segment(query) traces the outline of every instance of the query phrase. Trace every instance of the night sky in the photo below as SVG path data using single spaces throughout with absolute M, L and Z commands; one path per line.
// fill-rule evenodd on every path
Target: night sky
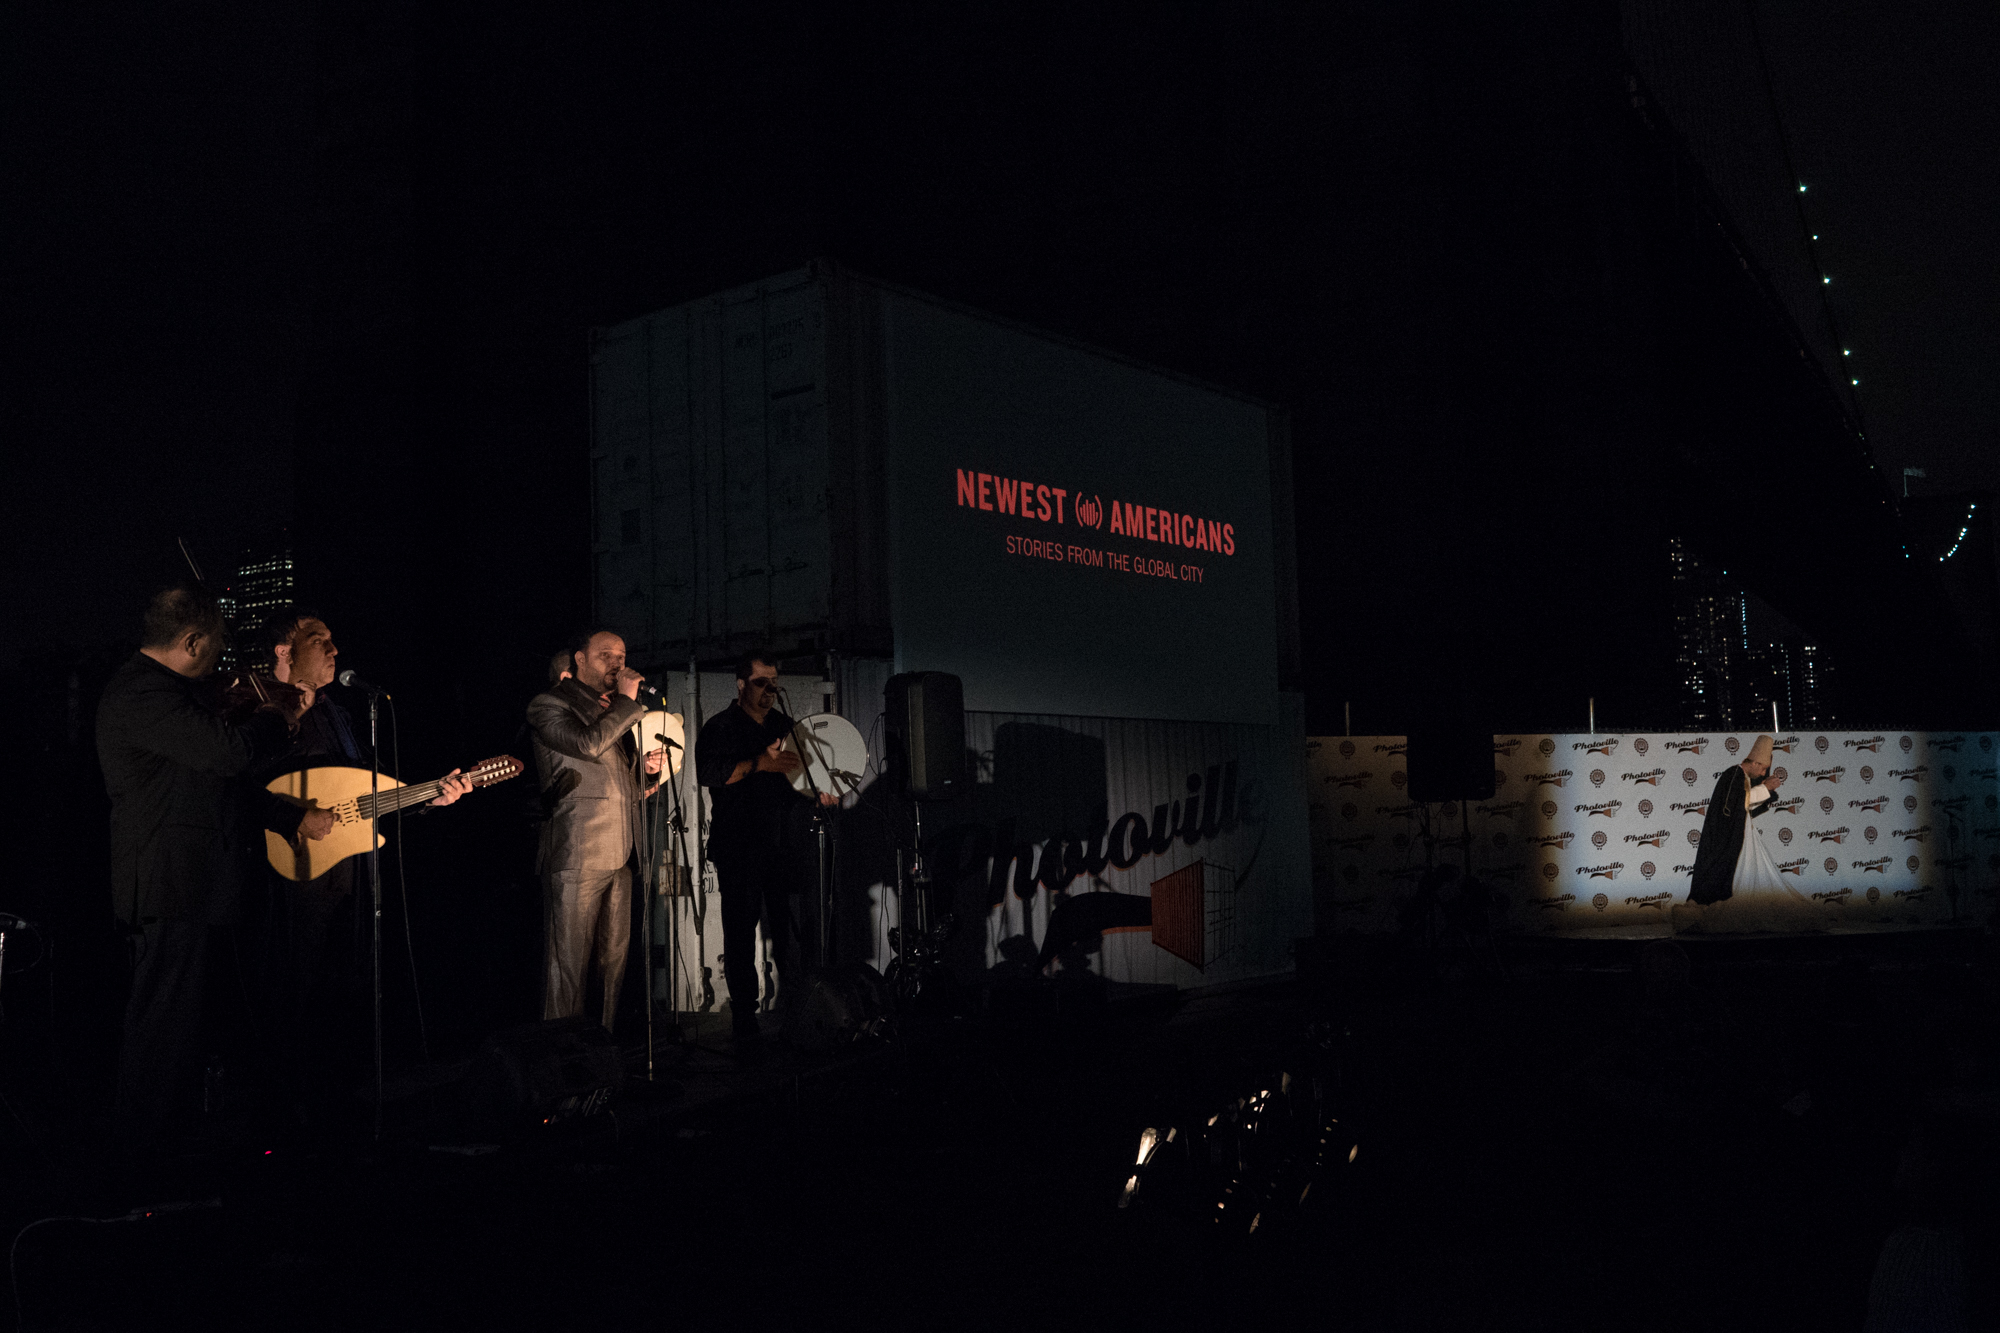
M 1895 478 L 1906 465 L 1925 468 L 1929 478 L 1911 483 L 1912 495 L 1994 488 L 2000 479 L 2000 334 L 1990 317 L 2000 293 L 1992 219 L 2000 214 L 2000 175 L 1981 166 L 1979 145 L 2000 139 L 2000 104 L 1991 93 L 2000 23 L 1991 7 L 1971 5 L 1771 5 L 1764 19 L 1777 90 L 1828 274 L 1834 278 L 1834 310 L 1855 354 L 1849 367 L 1860 379 L 1867 430 L 1881 464 Z
M 281 523 L 296 535 L 306 584 L 365 673 L 442 681 L 427 706 L 456 716 L 449 743 L 512 721 L 550 644 L 588 614 L 586 329 L 825 257 L 1281 403 L 1294 413 L 1311 723 L 1323 727 L 1358 695 L 1357 728 L 1406 724 L 1398 651 L 1484 639 L 1510 661 L 1562 631 L 1522 624 L 1530 605 L 1604 605 L 1631 591 L 1588 567 L 1628 568 L 1644 554 L 1573 555 L 1544 588 L 1532 517 L 1623 495 L 1633 473 L 1586 475 L 1619 438 L 1576 427 L 1615 376 L 1591 360 L 1650 261 L 1618 250 L 1648 224 L 1617 219 L 1623 81 L 1616 7 L 1553 3 L 1505 15 L 1445 8 L 1205 5 L 1145 13 L 1020 4 L 982 15 L 919 9 L 833 16 L 810 6 L 704 17 L 375 5 L 14 6 L 4 34 L 8 521 L 16 580 L 0 658 L 127 637 L 145 593 L 181 572 L 173 537 L 185 534 L 213 569 Z M 2000 180 L 1988 161 L 2000 124 L 1991 90 L 2000 26 L 1990 5 L 1782 4 L 1759 6 L 1776 89 L 1884 477 L 1923 465 L 1919 494 L 1996 487 Z M 1610 649 L 1582 644 L 1560 668 L 1514 662 L 1497 679 L 1524 700 L 1504 726 L 1552 726 L 1554 699 L 1652 688 Z M 1741 47 L 1702 30 L 1695 13 L 1669 63 L 1741 62 Z M 1708 127 L 1768 122 L 1768 105 L 1745 97 L 1704 107 Z M 1727 508 L 1742 491 L 1726 476 L 1701 494 Z M 1795 450 L 1767 462 L 1815 467 Z

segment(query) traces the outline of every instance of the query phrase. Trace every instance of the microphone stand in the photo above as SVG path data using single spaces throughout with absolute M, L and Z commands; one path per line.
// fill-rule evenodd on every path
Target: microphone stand
M 696 954 L 703 996 L 700 1012 L 707 1012 L 713 1008 L 712 973 L 705 950 L 706 910 L 706 808 L 703 801 L 697 768 L 693 797 L 696 807 L 694 826 L 694 844 L 689 863 L 691 882 L 689 888 L 691 913 L 696 940 Z M 703 722 L 698 661 L 690 656 L 684 689 L 688 711 L 683 733 L 697 741 Z M 684 817 L 685 812 L 677 805 L 676 809 Z M 686 828 L 682 829 L 684 848 Z
M 654 855 L 655 828 L 644 796 L 645 762 L 645 743 L 643 735 L 635 741 L 634 766 L 634 799 L 641 807 L 638 813 L 643 836 L 639 847 L 635 849 L 639 860 L 639 888 L 642 895 L 642 964 L 645 983 L 643 987 L 646 1029 L 646 1075 L 648 1083 L 654 1080 L 655 1054 L 653 1023 L 654 999 L 653 995 L 652 928 L 651 900 L 655 887 L 653 880 L 656 859 Z
M 797 719 L 792 719 L 791 740 L 801 762 L 800 771 L 805 780 L 812 804 L 816 838 L 816 893 L 815 912 L 818 965 L 823 971 L 832 961 L 830 943 L 831 921 L 828 866 L 830 834 L 827 823 L 827 808 L 820 800 L 821 792 L 812 774 L 807 740 L 800 732 Z M 787 706 L 785 712 L 790 716 L 789 699 L 780 688 L 781 699 Z
M 378 1143 L 382 1137 L 384 1094 L 382 941 L 382 896 L 379 862 L 380 828 L 378 727 L 380 692 L 370 689 L 369 694 L 369 733 L 371 764 L 370 785 L 370 829 L 369 870 L 372 916 L 371 956 L 372 966 L 373 1049 L 375 1084 L 373 1136 Z
M 672 844 L 678 846 L 683 872 L 689 877 L 685 882 L 687 895 L 692 903 L 692 867 L 688 863 L 685 820 L 679 788 L 679 776 L 684 766 L 675 764 L 673 752 L 677 747 L 670 742 L 665 743 L 668 797 L 668 825 L 672 835 Z M 668 910 L 668 973 L 670 1014 L 674 1022 L 676 1044 L 686 1039 L 680 1020 L 679 993 L 676 977 L 680 965 L 679 950 L 679 912 L 677 903 L 670 903 Z M 679 893 L 669 895 L 678 899 Z
M 641 826 L 644 831 L 641 871 L 642 908 L 647 1036 L 647 1079 L 654 1081 L 656 1061 L 654 1015 L 652 899 L 659 890 L 660 852 L 659 817 L 642 793 Z M 635 746 L 635 790 L 643 793 L 645 776 L 644 759 L 655 740 L 665 753 L 662 786 L 667 788 L 671 811 L 668 828 L 682 830 L 677 782 L 679 770 L 672 759 L 673 742 L 662 734 L 649 739 L 643 735 L 643 730 Z M 667 918 L 666 965 L 669 1011 L 674 1023 L 674 1040 L 677 1045 L 686 1039 L 680 1024 L 677 990 L 678 914 L 670 905 Z M 650 687 L 655 701 L 664 708 L 664 695 Z M 683 860 L 686 855 L 683 831 L 681 835 Z

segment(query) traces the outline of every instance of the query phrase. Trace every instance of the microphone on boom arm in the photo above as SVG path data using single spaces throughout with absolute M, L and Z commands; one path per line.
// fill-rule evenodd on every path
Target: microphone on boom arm
M 385 689 L 361 677 L 352 668 L 340 672 L 337 677 L 338 683 L 346 687 L 385 697 L 390 697 Z

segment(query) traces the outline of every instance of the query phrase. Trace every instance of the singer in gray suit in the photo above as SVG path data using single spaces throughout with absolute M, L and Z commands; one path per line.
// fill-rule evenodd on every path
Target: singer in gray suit
M 545 885 L 546 949 L 544 1019 L 567 1017 L 582 1013 L 587 970 L 594 958 L 603 986 L 602 1023 L 613 1029 L 630 940 L 633 863 L 643 835 L 639 801 L 658 787 L 639 788 L 636 747 L 629 733 L 646 711 L 636 698 L 643 677 L 625 666 L 625 644 L 618 634 L 600 630 L 577 641 L 571 654 L 572 674 L 529 702 L 527 716 L 543 793 L 555 797 L 550 816 L 543 825 L 537 864 Z M 658 750 L 644 757 L 645 772 L 658 773 L 663 755 Z

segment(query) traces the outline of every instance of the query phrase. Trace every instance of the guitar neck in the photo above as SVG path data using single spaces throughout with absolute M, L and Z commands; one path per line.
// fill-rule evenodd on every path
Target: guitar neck
M 423 783 L 382 790 L 373 796 L 365 794 L 357 799 L 358 814 L 365 819 L 393 813 L 412 806 L 425 804 L 442 794 L 442 778 Z

